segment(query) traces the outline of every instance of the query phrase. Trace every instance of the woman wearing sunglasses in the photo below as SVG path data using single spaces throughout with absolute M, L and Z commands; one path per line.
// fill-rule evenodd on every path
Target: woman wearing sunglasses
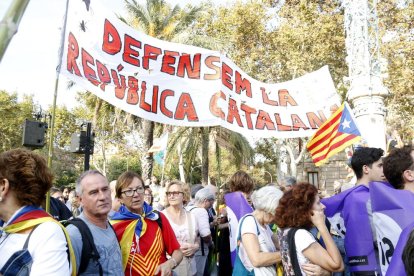
M 189 185 L 177 180 L 169 183 L 166 188 L 167 204 L 168 207 L 162 211 L 169 221 L 174 231 L 176 237 L 179 243 L 184 256 L 183 261 L 174 270 L 179 276 L 190 276 L 196 274 L 196 265 L 193 257 L 195 252 L 199 249 L 199 245 L 196 241 L 198 230 L 195 218 L 191 212 L 187 211 L 184 207 L 190 198 L 189 193 Z
M 118 212 L 114 214 L 111 222 L 114 228 L 121 247 L 125 275 L 171 275 L 173 269 L 182 261 L 182 254 L 180 250 L 180 245 L 177 240 L 169 222 L 163 214 L 153 210 L 151 206 L 144 201 L 144 182 L 140 176 L 134 172 L 128 171 L 122 174 L 117 180 L 116 189 L 116 195 L 122 204 Z M 172 257 L 167 260 L 167 254 Z

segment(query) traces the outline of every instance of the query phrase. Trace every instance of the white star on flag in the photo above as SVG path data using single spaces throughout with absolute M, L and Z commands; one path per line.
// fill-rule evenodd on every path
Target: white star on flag
M 349 128 L 350 128 L 350 125 L 351 121 L 348 121 L 345 119 L 342 124 L 342 125 L 344 129 Z

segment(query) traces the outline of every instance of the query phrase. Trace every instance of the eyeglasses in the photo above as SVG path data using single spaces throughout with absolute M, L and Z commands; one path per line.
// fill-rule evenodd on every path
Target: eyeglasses
M 177 196 L 181 194 L 183 194 L 183 192 L 175 191 L 171 192 L 166 192 L 167 197 L 171 197 L 172 195 Z
M 132 197 L 136 191 L 137 194 L 143 194 L 144 192 L 144 188 L 142 187 L 138 187 L 135 189 L 133 189 L 122 191 L 123 194 L 128 197 Z

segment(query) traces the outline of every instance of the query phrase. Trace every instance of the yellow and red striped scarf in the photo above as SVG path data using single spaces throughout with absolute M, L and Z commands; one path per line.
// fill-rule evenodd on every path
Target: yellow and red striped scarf
M 114 227 L 117 237 L 121 247 L 122 260 L 123 264 L 123 268 L 125 269 L 130 258 L 131 248 L 134 237 L 134 233 L 138 239 L 146 233 L 147 229 L 147 223 L 145 222 L 145 218 L 152 220 L 158 220 L 158 214 L 154 213 L 152 207 L 144 202 L 143 211 L 143 215 L 139 215 L 131 212 L 124 206 L 121 206 L 120 210 L 113 216 L 110 222 Z
M 76 276 L 76 260 L 70 239 L 65 227 L 53 218 L 46 212 L 44 210 L 34 206 L 25 206 L 9 223 L 8 225 L 2 228 L 2 231 L 9 233 L 18 233 L 32 228 L 35 226 L 48 221 L 58 224 L 64 233 L 67 241 L 70 255 L 70 259 L 72 267 L 72 276 Z

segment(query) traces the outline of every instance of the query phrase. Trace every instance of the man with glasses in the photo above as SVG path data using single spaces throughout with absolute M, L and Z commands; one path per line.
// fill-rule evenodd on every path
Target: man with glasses
M 192 212 L 196 219 L 199 231 L 200 237 L 200 249 L 194 254 L 197 269 L 197 273 L 196 275 L 200 276 L 204 275 L 204 272 L 210 247 L 212 246 L 212 237 L 210 227 L 208 210 L 212 207 L 215 200 L 215 196 L 209 188 L 203 188 L 196 193 L 195 197 L 195 201 L 194 206 L 188 207 L 188 211 Z
M 112 206 L 111 193 L 108 181 L 99 171 L 91 170 L 83 173 L 76 182 L 76 189 L 83 211 L 78 217 L 87 227 L 90 231 L 93 241 L 87 240 L 94 244 L 95 249 L 99 255 L 98 259 L 88 252 L 84 252 L 85 240 L 83 236 L 84 227 L 75 226 L 72 224 L 66 226 L 75 252 L 78 275 L 123 275 L 123 268 L 120 248 L 114 231 L 108 222 L 107 218 Z

